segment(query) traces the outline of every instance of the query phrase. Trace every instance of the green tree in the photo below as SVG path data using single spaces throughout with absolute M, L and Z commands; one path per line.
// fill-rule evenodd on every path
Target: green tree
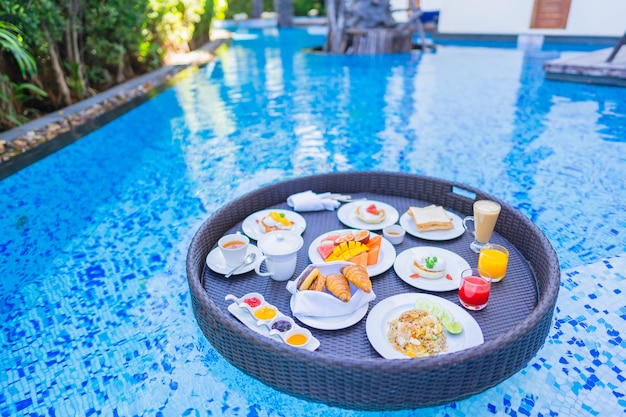
M 44 112 L 50 112 L 95 94 L 135 76 L 151 70 L 161 65 L 168 51 L 181 52 L 196 48 L 209 40 L 209 31 L 213 10 L 213 0 L 30 0 L 26 1 L 0 0 L 0 20 L 19 28 L 15 35 L 25 50 L 30 51 L 37 71 L 31 75 L 32 85 L 21 85 L 24 80 L 20 72 L 18 58 L 3 59 L 0 67 L 3 71 L 3 85 L 19 85 L 20 89 L 15 91 L 27 93 L 34 86 L 48 93 L 47 99 L 35 105 Z M 23 95 L 22 99 L 30 102 L 31 98 Z
M 13 82 L 10 76 L 6 74 L 6 60 L 2 59 L 2 65 L 0 65 L 0 125 L 8 127 L 16 126 L 28 120 L 27 116 L 32 110 L 24 108 L 23 104 L 32 96 L 36 95 L 45 96 L 46 93 L 35 85 L 27 82 Z M 0 21 L 0 57 L 11 56 L 19 68 L 21 78 L 25 80 L 30 77 L 35 76 L 37 71 L 36 63 L 32 56 L 27 51 L 22 42 L 22 35 L 18 28 L 11 24 L 6 22 Z

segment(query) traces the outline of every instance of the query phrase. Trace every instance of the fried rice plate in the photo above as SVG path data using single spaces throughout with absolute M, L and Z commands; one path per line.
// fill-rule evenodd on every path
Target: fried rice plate
M 447 350 L 447 340 L 444 331 L 444 327 L 439 318 L 423 310 L 414 309 L 405 312 L 396 319 L 389 322 L 389 329 L 387 335 L 389 341 L 395 349 L 409 357 L 423 357 L 436 355 Z

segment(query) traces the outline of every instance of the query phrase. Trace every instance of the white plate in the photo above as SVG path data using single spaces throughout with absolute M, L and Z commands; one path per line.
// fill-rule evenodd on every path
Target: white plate
M 387 359 L 411 359 L 393 348 L 387 337 L 389 322 L 397 318 L 404 312 L 415 308 L 416 301 L 421 297 L 438 303 L 452 314 L 455 320 L 462 324 L 463 330 L 459 335 L 453 335 L 446 332 L 448 350 L 444 353 L 451 353 L 482 344 L 484 340 L 480 327 L 471 315 L 461 307 L 445 299 L 430 294 L 406 293 L 386 298 L 371 309 L 366 322 L 366 333 L 371 344 L 380 355 Z
M 264 336 L 269 337 L 282 342 L 282 339 L 277 335 L 269 335 L 270 330 L 264 325 L 258 325 L 254 318 L 250 314 L 249 312 L 240 307 L 235 303 L 233 303 L 228 306 L 229 313 L 230 312 L 245 325 L 252 330 Z M 308 343 L 301 347 L 302 348 L 312 351 L 316 350 L 320 345 L 320 341 L 313 336 Z
M 351 314 L 331 317 L 316 317 L 300 315 L 293 315 L 301 322 L 311 327 L 322 330 L 335 330 L 347 328 L 360 321 L 366 314 L 368 310 L 369 303 L 363 305 Z M 290 306 L 293 312 L 293 304 L 294 296 L 292 295 L 290 302 Z
M 404 228 L 406 232 L 416 237 L 426 240 L 439 241 L 450 240 L 460 236 L 466 231 L 463 227 L 462 220 L 459 216 L 453 213 L 446 211 L 446 212 L 452 220 L 453 225 L 453 229 L 445 230 L 436 230 L 424 232 L 419 232 L 415 223 L 409 214 L 405 212 L 400 218 L 400 225 Z
M 222 274 L 226 274 L 231 271 L 234 266 L 227 265 L 223 257 L 219 248 L 215 248 L 207 255 L 206 262 L 209 267 L 210 268 L 217 273 Z M 251 264 L 243 266 L 237 270 L 234 274 L 235 275 L 243 274 L 253 270 L 255 266 L 255 261 Z M 254 245 L 250 244 L 248 246 L 247 254 L 252 252 L 256 253 L 258 259 L 262 254 L 261 250 Z
M 378 263 L 366 267 L 370 277 L 372 277 L 383 273 L 393 266 L 396 256 L 396 252 L 394 247 L 388 240 L 382 237 L 379 253 Z M 344 233 L 350 231 L 355 232 L 358 230 L 340 229 L 339 230 L 331 231 L 325 233 L 316 238 L 309 247 L 308 254 L 311 263 L 316 264 L 325 262 L 323 258 L 319 253 L 317 249 L 324 237 L 333 234 Z M 370 232 L 370 236 L 377 236 L 377 233 Z
M 295 223 L 291 230 L 300 234 L 304 232 L 306 228 L 306 220 L 299 214 L 291 210 L 279 209 L 268 209 L 266 210 L 262 210 L 254 213 L 245 218 L 242 224 L 242 230 L 250 238 L 258 241 L 264 234 L 259 227 L 257 221 L 268 215 L 272 210 L 280 213 L 284 213 L 287 219 Z
M 457 290 L 460 285 L 460 276 L 462 271 L 471 268 L 467 261 L 456 253 L 436 247 L 423 246 L 408 249 L 400 253 L 396 258 L 394 265 L 394 269 L 397 275 L 404 281 L 413 287 L 428 291 L 439 292 Z M 450 280 L 445 276 L 437 279 L 430 279 L 421 277 L 417 278 L 411 278 L 411 275 L 415 274 L 411 267 L 413 257 L 430 254 L 446 259 L 446 274 L 448 274 L 454 279 Z
M 394 224 L 398 221 L 399 213 L 395 208 L 385 203 L 373 200 L 361 200 L 345 204 L 339 208 L 337 213 L 339 220 L 347 226 L 355 229 L 376 230 L 381 230 L 388 225 Z M 361 221 L 356 215 L 356 209 L 360 206 L 365 208 L 371 204 L 375 204 L 380 209 L 384 210 L 386 214 L 386 218 L 381 223 L 373 224 Z

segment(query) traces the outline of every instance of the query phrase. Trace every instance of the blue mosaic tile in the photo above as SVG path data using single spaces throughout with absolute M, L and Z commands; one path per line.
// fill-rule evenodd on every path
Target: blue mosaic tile
M 303 47 L 320 45 L 324 38 L 298 30 L 247 33 L 222 54 L 218 63 L 203 68 L 161 94 L 68 147 L 0 182 L 0 298 L 0 415 L 72 416 L 77 415 L 148 416 L 211 415 L 253 416 L 609 416 L 626 414 L 625 273 L 626 224 L 625 151 L 623 89 L 544 81 L 541 63 L 559 55 L 557 50 L 527 51 L 489 45 L 441 45 L 436 52 L 378 57 L 329 57 L 301 52 Z M 368 169 L 426 174 L 478 187 L 511 203 L 540 227 L 556 249 L 564 272 L 553 325 L 545 344 L 527 366 L 497 386 L 463 401 L 425 409 L 375 413 L 342 410 L 296 399 L 275 391 L 232 367 L 205 341 L 192 314 L 185 272 L 186 251 L 196 230 L 214 212 L 230 200 L 269 183 L 315 173 Z

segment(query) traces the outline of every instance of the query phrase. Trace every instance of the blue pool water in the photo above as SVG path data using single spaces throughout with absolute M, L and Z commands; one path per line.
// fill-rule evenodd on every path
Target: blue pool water
M 447 43 L 433 52 L 370 57 L 326 56 L 303 49 L 323 44 L 324 37 L 301 30 L 272 31 L 240 32 L 215 63 L 199 69 L 159 95 L 66 148 L 0 182 L 0 298 L 0 415 L 45 416 L 175 416 L 186 415 L 277 416 L 333 416 L 624 415 L 626 411 L 625 273 L 626 269 L 626 89 L 545 81 L 542 62 L 579 51 L 571 47 L 524 50 L 508 45 Z M 229 365 L 204 339 L 192 314 L 185 272 L 185 254 L 195 231 L 221 205 L 263 185 L 308 174 L 354 170 L 377 170 L 423 174 L 466 183 L 508 201 L 536 223 L 556 248 L 563 272 L 554 325 L 546 344 L 528 366 L 501 384 L 467 400 L 428 409 L 378 413 L 343 410 L 296 399 L 269 388 Z

